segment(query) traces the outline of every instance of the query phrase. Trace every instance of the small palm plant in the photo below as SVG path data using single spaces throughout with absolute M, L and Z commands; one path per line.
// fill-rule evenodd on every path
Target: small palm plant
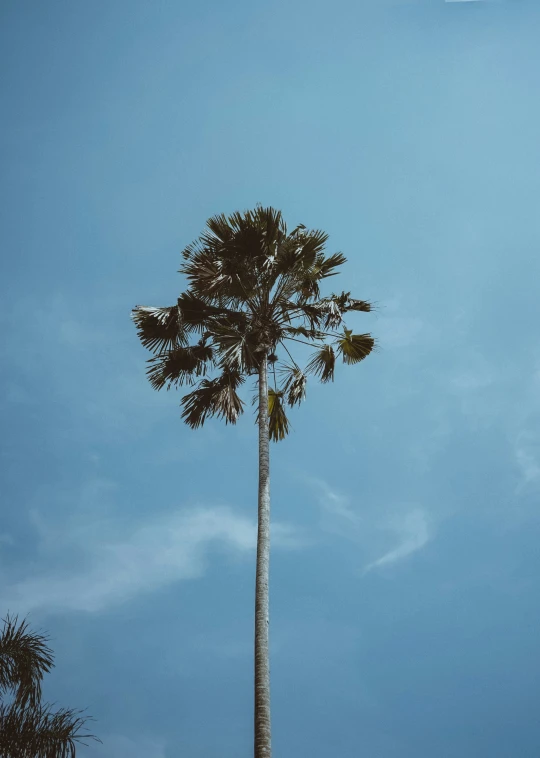
M 28 631 L 26 620 L 17 625 L 17 617 L 11 619 L 8 613 L 0 638 L 0 695 L 11 693 L 15 696 L 11 704 L 0 703 L 0 755 L 4 758 L 73 758 L 76 754 L 76 742 L 82 742 L 82 738 L 99 739 L 89 734 L 78 734 L 86 719 L 75 714 L 83 712 L 70 709 L 62 709 L 54 713 L 49 705 L 41 704 L 41 683 L 44 673 L 49 672 L 54 665 L 52 651 L 47 645 L 45 636 Z
M 305 399 L 307 378 L 310 373 L 324 383 L 333 381 L 337 359 L 346 364 L 357 364 L 374 349 L 374 340 L 369 334 L 355 333 L 343 323 L 346 312 L 370 312 L 371 304 L 351 297 L 349 291 L 322 297 L 320 290 L 322 281 L 334 275 L 346 259 L 341 253 L 325 256 L 326 233 L 299 225 L 289 233 L 280 211 L 259 206 L 253 211 L 214 216 L 201 236 L 184 250 L 180 272 L 186 276 L 189 286 L 172 307 L 138 306 L 131 312 L 142 344 L 154 354 L 149 360 L 148 377 L 154 389 L 195 386 L 182 398 L 182 418 L 194 430 L 212 416 L 235 425 L 245 406 L 238 391 L 250 376 L 258 384 L 259 471 L 255 617 L 255 758 L 271 758 L 269 657 L 269 572 L 270 538 L 269 441 L 285 439 L 290 429 L 285 407 L 299 405 Z M 309 344 L 315 351 L 304 370 L 293 357 L 294 345 Z M 275 384 L 269 388 L 269 372 Z

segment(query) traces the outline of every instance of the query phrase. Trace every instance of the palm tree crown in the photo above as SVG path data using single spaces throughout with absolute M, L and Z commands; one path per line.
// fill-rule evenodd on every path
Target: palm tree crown
M 201 236 L 183 251 L 184 261 L 179 271 L 187 277 L 188 287 L 172 307 L 137 306 L 132 312 L 140 340 L 154 355 L 149 359 L 148 378 L 155 389 L 197 385 L 182 398 L 183 420 L 192 428 L 200 427 L 209 417 L 216 416 L 234 425 L 245 408 L 238 391 L 248 376 L 258 375 L 262 359 L 267 360 L 274 377 L 274 388 L 268 390 L 269 437 L 275 441 L 283 439 L 290 431 L 285 407 L 299 405 L 305 397 L 307 377 L 311 373 L 323 383 L 333 381 L 336 361 L 340 357 L 345 364 L 356 364 L 369 355 L 376 343 L 369 334 L 356 334 L 343 323 L 345 314 L 352 311 L 369 312 L 373 307 L 366 301 L 352 298 L 348 292 L 321 297 L 320 286 L 323 280 L 334 275 L 346 259 L 340 252 L 325 256 L 324 251 L 328 236 L 320 230 L 308 230 L 301 224 L 289 233 L 280 211 L 259 206 L 253 211 L 214 216 Z M 314 346 L 315 351 L 303 371 L 295 361 L 290 350 L 293 342 Z

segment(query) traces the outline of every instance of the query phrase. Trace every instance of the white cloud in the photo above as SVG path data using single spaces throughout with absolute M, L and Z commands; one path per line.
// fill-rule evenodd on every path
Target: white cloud
M 518 436 L 514 449 L 515 459 L 520 472 L 520 481 L 516 489 L 516 493 L 520 493 L 525 488 L 534 483 L 540 481 L 540 439 L 534 433 L 522 432 Z
M 311 484 L 317 488 L 319 503 L 321 507 L 321 526 L 324 530 L 352 540 L 361 548 L 364 554 L 379 554 L 379 557 L 369 562 L 362 572 L 365 573 L 379 567 L 388 566 L 406 558 L 422 548 L 433 538 L 432 520 L 424 509 L 400 503 L 382 507 L 367 501 L 362 502 L 357 509 L 352 506 L 350 499 L 345 495 L 334 490 L 322 480 L 312 479 Z
M 40 608 L 49 611 L 74 610 L 96 612 L 172 583 L 201 576 L 206 568 L 210 552 L 217 550 L 240 556 L 253 553 L 256 543 L 256 525 L 254 520 L 225 507 L 199 507 L 186 511 L 172 511 L 132 528 L 106 518 L 89 519 L 88 514 L 64 526 L 53 526 L 34 513 L 33 520 L 41 535 L 42 565 L 29 576 L 4 586 L 0 602 L 4 608 L 16 608 L 21 613 Z M 307 544 L 290 524 L 275 523 L 272 527 L 273 547 L 295 549 Z M 79 557 L 79 564 L 73 567 L 59 567 L 55 557 L 67 552 Z
M 398 543 L 394 548 L 385 553 L 379 558 L 373 561 L 366 566 L 365 573 L 375 568 L 391 565 L 411 555 L 425 546 L 430 540 L 432 536 L 427 517 L 424 511 L 418 509 L 406 514 L 404 518 L 394 520 L 388 527 L 397 534 Z
M 343 494 L 331 489 L 327 483 L 318 479 L 312 479 L 310 483 L 317 488 L 319 496 L 319 502 L 321 506 L 326 513 L 342 522 L 346 522 L 350 525 L 358 525 L 360 522 L 360 516 L 351 508 L 349 498 Z

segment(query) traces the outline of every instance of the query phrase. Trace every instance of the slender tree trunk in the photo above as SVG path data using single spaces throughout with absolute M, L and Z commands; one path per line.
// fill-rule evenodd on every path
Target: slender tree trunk
M 255 758 L 271 758 L 270 678 L 269 655 L 269 569 L 270 547 L 270 497 L 269 452 L 268 400 L 267 377 L 267 354 L 265 353 L 259 369 L 259 455 L 258 522 L 256 578 L 255 621 L 255 694 L 254 725 L 255 729 L 254 752 Z

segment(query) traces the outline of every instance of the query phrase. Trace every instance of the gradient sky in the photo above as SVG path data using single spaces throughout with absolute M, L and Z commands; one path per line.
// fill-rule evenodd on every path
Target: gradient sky
M 80 750 L 82 758 L 248 758 L 252 753 L 252 660 L 257 441 L 251 406 L 235 429 L 212 422 L 196 433 L 180 423 L 179 393 L 154 393 L 145 376 L 147 356 L 128 317 L 135 304 L 171 305 L 185 285 L 178 272 L 181 249 L 199 235 L 209 215 L 266 204 L 282 209 L 288 224 L 322 228 L 330 235 L 329 252 L 342 251 L 350 260 L 332 286 L 378 303 L 377 313 L 354 315 L 355 328 L 375 334 L 381 349 L 358 367 L 340 367 L 334 385 L 310 385 L 306 403 L 292 414 L 293 435 L 272 449 L 273 545 L 271 581 L 273 744 L 276 758 L 535 758 L 539 757 L 540 387 L 540 138 L 540 6 L 537 1 L 449 2 L 442 0 L 277 0 L 263 3 L 244 0 L 3 0 L 0 6 L 1 124 L 1 422 L 0 607 L 49 632 L 57 666 L 45 681 L 44 696 L 62 706 L 89 709 L 91 729 L 104 741 Z

